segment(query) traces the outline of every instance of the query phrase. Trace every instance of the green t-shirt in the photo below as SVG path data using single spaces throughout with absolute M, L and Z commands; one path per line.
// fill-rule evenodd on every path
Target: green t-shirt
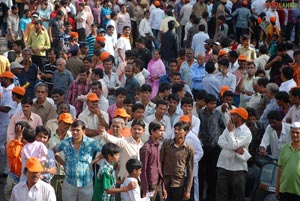
M 299 196 L 300 194 L 300 149 L 296 150 L 295 151 L 292 147 L 290 142 L 289 144 L 284 145 L 281 149 L 281 151 L 279 157 L 278 164 L 281 168 L 280 187 L 279 191 L 282 193 L 289 193 L 294 194 Z

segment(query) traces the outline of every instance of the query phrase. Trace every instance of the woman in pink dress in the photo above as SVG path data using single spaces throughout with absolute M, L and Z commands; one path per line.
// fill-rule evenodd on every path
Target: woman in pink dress
M 148 72 L 149 70 L 150 75 L 148 76 L 147 83 L 148 84 L 152 87 L 151 98 L 151 99 L 155 96 L 156 96 L 158 91 L 159 85 L 159 78 L 164 75 L 166 74 L 165 67 L 160 57 L 160 53 L 158 50 L 154 50 L 153 53 L 153 57 L 149 62 L 147 68 Z

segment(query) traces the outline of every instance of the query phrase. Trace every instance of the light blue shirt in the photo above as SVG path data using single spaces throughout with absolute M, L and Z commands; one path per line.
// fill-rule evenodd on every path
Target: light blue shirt
M 30 18 L 25 18 L 25 16 L 21 18 L 19 22 L 19 24 L 21 31 L 25 31 L 27 24 L 31 23 L 32 21 L 32 19 Z
M 262 115 L 261 116 L 259 121 L 264 125 L 264 129 L 265 127 L 266 129 L 269 124 L 267 117 L 268 113 L 272 110 L 279 110 L 280 108 L 277 104 L 276 99 L 274 98 L 272 99 L 271 99 L 269 103 L 266 106 L 265 110 L 264 110 Z
M 202 81 L 206 74 L 205 65 L 201 66 L 197 63 L 193 64 L 190 70 L 190 74 L 192 85 L 192 89 L 201 90 L 203 89 L 202 82 Z
M 204 90 L 206 90 L 207 93 L 212 94 L 216 97 L 218 98 L 218 97 L 220 90 L 221 85 L 219 80 L 214 76 L 216 75 L 210 74 L 205 74 L 207 75 L 203 78 L 202 82 L 202 86 Z
M 236 79 L 235 75 L 232 75 L 234 74 L 228 72 L 225 76 L 220 72 L 215 75 L 215 76 L 220 82 L 221 86 L 229 86 L 231 91 L 234 92 L 236 87 Z

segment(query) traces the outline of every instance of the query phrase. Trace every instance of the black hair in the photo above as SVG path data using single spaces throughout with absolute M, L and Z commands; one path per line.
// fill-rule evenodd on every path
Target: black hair
M 137 159 L 131 158 L 133 159 L 129 159 L 126 163 L 126 169 L 129 174 L 133 172 L 135 170 L 141 169 L 142 168 L 142 164 L 141 161 L 140 161 Z
M 199 31 L 200 31 L 204 32 L 205 30 L 205 25 L 204 24 L 200 24 L 199 27 Z
M 124 26 L 123 29 L 123 31 L 128 28 L 131 29 L 129 26 Z
M 37 91 L 37 88 L 42 87 L 44 87 L 46 91 L 47 94 L 49 91 L 48 85 L 44 83 L 40 83 L 35 86 L 35 91 Z
M 257 85 L 260 86 L 267 87 L 265 86 L 269 83 L 269 79 L 265 77 L 261 78 L 260 77 L 257 81 Z
M 149 133 L 151 136 L 151 131 L 155 131 L 159 130 L 162 126 L 164 127 L 166 126 L 161 123 L 162 122 L 155 121 L 151 121 L 153 122 L 150 122 L 149 126 L 148 130 L 149 128 Z
M 290 92 L 291 95 L 296 97 L 300 97 L 300 88 L 299 87 L 295 87 L 291 89 Z
M 281 70 L 281 72 L 286 79 L 289 80 L 293 78 L 293 76 L 294 72 L 292 67 L 288 66 L 287 67 L 283 67 Z
M 16 44 L 17 46 L 21 46 L 22 51 L 25 47 L 25 44 L 23 40 L 17 40 L 12 43 Z
M 12 92 L 12 96 L 13 94 L 17 99 L 21 99 L 25 96 L 14 92 Z
M 166 82 L 163 82 L 159 84 L 159 89 L 157 90 L 161 93 L 167 90 L 170 90 L 171 88 L 171 84 Z
M 150 85 L 146 84 L 143 84 L 140 88 L 140 92 L 150 92 L 151 94 L 152 89 Z
M 15 125 L 15 129 L 17 126 L 21 126 L 21 128 L 28 128 L 26 129 L 31 128 L 30 124 L 28 122 L 22 121 L 17 122 Z
M 119 146 L 113 143 L 109 142 L 105 144 L 104 145 L 102 148 L 101 153 L 106 160 L 107 160 L 109 155 L 114 156 L 116 154 L 121 152 L 121 150 Z
M 289 94 L 285 91 L 280 91 L 276 94 L 275 99 L 277 100 L 281 100 L 286 103 L 289 103 Z
M 134 98 L 128 97 L 126 97 L 123 102 L 123 104 L 133 104 L 136 102 L 132 99 Z
M 181 102 L 181 106 L 185 105 L 183 104 L 188 104 L 193 105 L 193 99 L 189 97 L 186 97 L 182 98 Z
M 81 127 L 82 130 L 85 130 L 86 126 L 84 122 L 81 120 L 77 120 L 75 121 L 71 124 L 71 128 Z
M 169 95 L 168 95 L 167 99 L 168 101 L 173 100 L 179 103 L 180 101 L 180 99 L 178 95 L 179 94 L 173 93 Z
M 220 59 L 222 60 L 218 61 L 218 64 L 228 67 L 229 65 L 229 60 L 227 59 Z
M 98 75 L 100 79 L 102 79 L 104 75 L 103 72 L 103 70 L 99 68 L 96 68 L 92 70 L 92 74 L 93 72 L 97 77 Z
M 236 51 L 230 51 L 228 54 L 229 56 L 234 58 L 237 59 L 238 57 L 238 55 Z
M 36 20 L 35 23 L 35 25 L 40 24 L 38 25 L 42 25 L 42 21 L 40 20 Z
M 207 103 L 212 102 L 216 102 L 217 100 L 216 96 L 215 96 L 212 94 L 207 94 L 207 96 L 205 98 L 205 102 Z
M 137 66 L 140 70 L 141 72 L 145 67 L 145 65 L 144 61 L 140 60 L 142 59 L 137 59 L 133 62 L 136 64 L 136 68 Z
M 262 54 L 268 54 L 268 47 L 265 45 L 261 45 L 259 48 L 259 52 Z
M 59 109 L 61 105 L 65 104 L 66 105 L 67 105 L 69 113 L 70 111 L 70 106 L 68 102 L 67 101 L 63 101 L 59 103 L 58 103 L 56 107 L 58 108 L 56 109 Z
M 169 30 L 173 30 L 175 26 L 175 22 L 176 21 L 172 20 L 168 22 L 168 28 Z
M 184 85 L 181 83 L 177 83 L 179 84 L 174 84 L 172 87 L 172 93 L 182 92 L 180 91 L 184 90 Z
M 156 103 L 156 109 L 159 105 L 163 105 L 168 106 L 168 103 L 164 100 L 158 100 Z
M 266 75 L 264 70 L 262 69 L 257 69 L 255 73 L 256 78 L 259 74 L 264 74 L 264 77 Z
M 145 122 L 142 120 L 135 119 L 132 121 L 131 128 L 135 126 L 136 125 L 143 126 L 141 127 L 145 128 Z
M 169 60 L 169 64 L 172 63 L 176 63 L 177 66 L 178 62 L 176 58 L 172 58 L 170 59 Z
M 141 109 L 144 111 L 145 111 L 145 106 L 143 104 L 139 103 L 135 103 L 132 108 L 132 112 L 135 112 L 136 110 Z
M 206 73 L 212 74 L 216 69 L 215 65 L 212 61 L 208 61 L 205 65 L 205 70 L 208 72 Z
M 90 87 L 94 86 L 98 86 L 100 90 L 101 88 L 102 90 L 102 83 L 101 82 L 96 80 L 97 81 L 93 81 L 90 85 Z
M 190 128 L 189 124 L 185 122 L 181 121 L 177 122 L 174 126 L 174 128 L 179 127 L 179 129 L 183 129 L 187 134 L 189 132 Z
M 254 108 L 248 107 L 246 109 L 248 113 L 248 117 L 253 116 L 257 117 L 255 116 L 257 116 L 256 111 Z
M 65 93 L 62 89 L 56 88 L 54 88 L 53 90 L 52 88 L 51 95 L 55 94 L 59 94 L 61 96 L 65 94 Z
M 269 120 L 273 120 L 282 121 L 283 117 L 281 112 L 277 110 L 271 110 L 267 115 L 267 119 Z
M 122 95 L 126 96 L 127 92 L 126 88 L 120 87 L 116 89 L 115 92 L 115 97 L 119 96 L 117 95 Z
M 27 142 L 31 143 L 35 141 L 35 135 L 36 137 L 35 130 L 32 128 L 24 128 L 23 133 L 23 137 Z
M 228 97 L 234 97 L 234 93 L 232 91 L 228 90 L 223 93 L 223 98 Z
M 36 136 L 41 132 L 45 134 L 47 137 L 48 135 L 48 140 L 49 140 L 51 136 L 51 132 L 50 129 L 44 126 L 37 126 L 35 130 Z
M 24 97 L 21 101 L 22 106 L 24 104 L 34 105 L 33 104 L 33 99 L 30 97 Z
M 197 91 L 196 91 L 194 95 L 194 99 L 197 101 L 198 100 L 204 100 L 208 93 L 204 90 L 199 90 Z

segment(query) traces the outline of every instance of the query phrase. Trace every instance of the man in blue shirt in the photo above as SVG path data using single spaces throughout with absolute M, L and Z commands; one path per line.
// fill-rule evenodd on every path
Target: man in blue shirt
M 190 74 L 192 85 L 192 90 L 201 90 L 203 89 L 202 82 L 203 79 L 206 74 L 205 65 L 204 66 L 205 59 L 203 55 L 202 54 L 198 54 L 197 57 L 197 63 L 196 63 L 192 65 L 190 70 Z

